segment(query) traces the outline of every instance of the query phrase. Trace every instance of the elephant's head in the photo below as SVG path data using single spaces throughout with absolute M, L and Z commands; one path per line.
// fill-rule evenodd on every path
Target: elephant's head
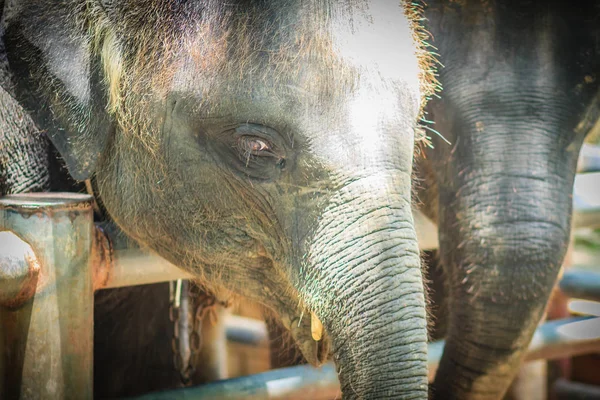
M 40 125 L 48 130 L 76 178 L 82 179 L 94 172 L 103 205 L 124 231 L 159 254 L 196 275 L 204 283 L 259 301 L 278 314 L 312 364 L 321 364 L 331 343 L 345 398 L 425 398 L 427 392 L 425 307 L 417 244 L 411 213 L 411 169 L 415 126 L 422 95 L 419 49 L 414 40 L 413 24 L 404 6 L 374 2 L 177 2 L 148 0 L 101 4 L 82 9 L 38 1 L 20 11 L 7 28 L 7 46 L 12 67 L 37 79 L 16 75 L 17 91 L 23 99 L 33 94 L 50 105 L 36 113 Z M 324 328 L 324 339 L 318 340 L 320 320 Z

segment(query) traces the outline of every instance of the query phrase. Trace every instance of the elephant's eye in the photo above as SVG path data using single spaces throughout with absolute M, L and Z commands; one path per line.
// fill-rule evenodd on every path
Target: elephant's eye
M 267 140 L 263 138 L 246 135 L 238 137 L 238 143 L 237 148 L 246 166 L 247 167 L 258 162 L 266 157 L 269 158 L 278 158 L 278 155 L 274 151 L 272 144 Z
M 263 125 L 247 123 L 238 126 L 233 130 L 232 135 L 233 141 L 231 147 L 234 151 L 236 156 L 234 162 L 241 172 L 248 176 L 259 179 L 273 179 L 277 174 L 286 169 L 286 144 L 279 133 L 273 129 Z
M 244 135 L 246 136 L 240 136 L 238 140 L 238 146 L 245 154 L 249 154 L 259 156 L 269 156 L 273 155 L 272 149 L 272 145 L 266 140 L 262 138 L 250 136 Z

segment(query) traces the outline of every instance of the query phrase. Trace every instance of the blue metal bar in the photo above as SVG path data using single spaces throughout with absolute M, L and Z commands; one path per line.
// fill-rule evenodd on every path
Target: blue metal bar
M 559 378 L 553 386 L 554 395 L 556 400 L 596 400 L 600 399 L 600 387 L 598 386 L 565 380 L 564 378 Z
M 576 175 L 573 190 L 573 226 L 576 228 L 596 228 L 600 227 L 600 173 L 585 173 Z
M 540 359 L 558 359 L 578 355 L 585 354 L 596 351 L 600 351 L 600 318 L 591 316 L 581 316 L 549 321 L 538 327 L 530 343 L 525 359 L 529 361 Z
M 269 340 L 266 324 L 260 320 L 233 315 L 229 315 L 225 320 L 226 335 L 227 341 L 258 347 L 259 346 L 268 346 Z
M 141 400 L 219 400 L 242 399 L 246 400 L 269 399 L 286 399 L 290 400 L 311 399 L 315 400 L 339 398 L 341 394 L 336 372 L 333 363 L 329 363 L 318 369 L 307 365 L 303 365 L 279 369 L 248 376 L 220 381 L 199 386 L 147 394 L 134 398 Z
M 561 291 L 569 297 L 574 298 L 595 301 L 600 301 L 600 273 L 587 271 L 570 270 L 566 270 L 559 284 Z
M 333 362 L 319 368 L 304 365 L 280 369 L 243 377 L 215 382 L 199 386 L 153 393 L 130 399 L 147 400 L 212 400 L 220 399 L 229 400 L 237 399 L 252 400 L 262 399 L 277 400 L 307 399 L 320 400 L 331 399 L 340 394 L 338 381 Z M 584 317 L 578 317 L 548 322 L 539 327 L 531 343 L 527 357 L 527 360 L 560 358 L 566 355 L 581 354 L 600 349 L 600 318 Z M 443 351 L 444 341 L 429 344 L 428 358 L 430 379 L 433 377 Z M 578 336 L 573 334 L 582 323 L 586 324 L 583 329 L 593 330 L 586 335 Z
M 578 166 L 577 171 L 580 173 L 596 172 L 600 172 L 600 146 L 597 146 L 588 144 L 584 144 L 581 149 L 578 162 Z

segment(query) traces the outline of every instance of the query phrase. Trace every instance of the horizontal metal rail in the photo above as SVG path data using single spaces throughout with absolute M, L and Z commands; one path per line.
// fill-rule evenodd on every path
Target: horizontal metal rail
M 596 228 L 600 227 L 600 172 L 592 173 L 578 174 L 575 179 L 573 193 L 573 228 Z
M 111 262 L 96 265 L 96 273 L 94 277 L 94 286 L 96 290 L 163 282 L 180 279 L 193 279 L 192 275 L 177 267 L 161 257 L 136 249 L 124 249 L 113 252 Z
M 199 386 L 152 393 L 130 399 L 149 400 L 181 400 L 244 399 L 270 399 L 274 400 L 293 399 L 331 399 L 340 394 L 339 384 L 333 363 L 328 363 L 319 369 L 306 365 L 280 369 L 243 377 L 219 381 Z M 554 359 L 587 353 L 600 350 L 600 318 L 588 317 L 576 317 L 545 323 L 538 328 L 530 345 L 526 360 L 544 359 Z M 428 358 L 430 379 L 434 376 L 443 351 L 444 341 L 429 344 Z
M 596 301 L 600 302 L 600 273 L 596 272 L 575 270 L 566 270 L 563 275 L 559 283 L 559 287 L 564 294 L 572 298 Z
M 587 144 L 584 144 L 581 149 L 579 156 L 577 170 L 578 173 L 595 172 L 600 172 L 600 146 Z
M 599 386 L 570 381 L 560 377 L 553 385 L 554 398 L 557 400 L 596 400 L 600 399 L 600 388 Z
M 136 249 L 127 249 L 112 252 L 110 261 L 104 258 L 102 263 L 96 263 L 94 271 L 94 286 L 95 290 L 154 283 L 180 279 L 193 279 L 190 274 L 158 256 Z M 566 271 L 561 282 L 561 289 L 571 297 L 600 301 L 600 276 L 596 273 L 577 271 Z M 0 277 L 0 301 L 10 301 L 9 293 L 15 294 L 16 287 L 24 286 L 24 274 L 29 273 L 25 269 L 25 256 L 18 260 L 13 252 L 9 254 L 0 254 L 0 265 L 2 269 Z M 11 262 L 12 268 L 6 267 Z
M 226 337 L 228 341 L 256 347 L 263 346 L 268 346 L 269 342 L 269 338 L 266 325 L 263 321 L 252 318 L 243 317 L 235 315 L 228 315 L 225 320 Z

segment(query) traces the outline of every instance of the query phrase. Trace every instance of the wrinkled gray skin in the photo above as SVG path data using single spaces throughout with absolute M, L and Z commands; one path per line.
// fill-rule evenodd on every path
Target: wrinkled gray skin
M 441 63 L 440 80 L 444 88 L 441 99 L 429 102 L 427 118 L 435 121 L 434 127 L 453 144 L 449 146 L 433 134 L 434 149 L 428 149 L 417 170 L 428 179 L 419 196 L 430 216 L 439 226 L 440 254 L 449 295 L 449 315 L 446 347 L 431 391 L 435 399 L 497 399 L 502 397 L 516 373 L 532 335 L 542 315 L 563 259 L 569 240 L 572 200 L 571 195 L 578 154 L 583 139 L 598 116 L 597 98 L 600 60 L 600 9 L 597 2 L 585 1 L 573 5 L 563 1 L 473 1 L 459 2 L 432 1 L 426 13 Z
M 0 87 L 0 141 L 2 145 L 0 153 L 0 195 L 30 191 L 48 191 L 50 179 L 47 151 L 48 141 L 36 128 L 31 120 L 16 101 L 7 91 Z
M 5 18 L 5 43 L 13 85 L 10 90 L 29 111 L 40 128 L 46 130 L 76 179 L 95 178 L 101 200 L 112 218 L 130 236 L 195 275 L 210 288 L 255 300 L 274 310 L 312 364 L 322 363 L 331 345 L 345 398 L 423 398 L 427 397 L 425 308 L 417 244 L 411 214 L 411 174 L 415 123 L 420 105 L 419 67 L 409 25 L 400 6 L 378 2 L 346 1 L 304 2 L 286 1 L 180 2 L 161 0 L 111 2 L 22 0 Z M 320 343 L 310 339 L 311 311 L 322 320 L 327 335 Z

